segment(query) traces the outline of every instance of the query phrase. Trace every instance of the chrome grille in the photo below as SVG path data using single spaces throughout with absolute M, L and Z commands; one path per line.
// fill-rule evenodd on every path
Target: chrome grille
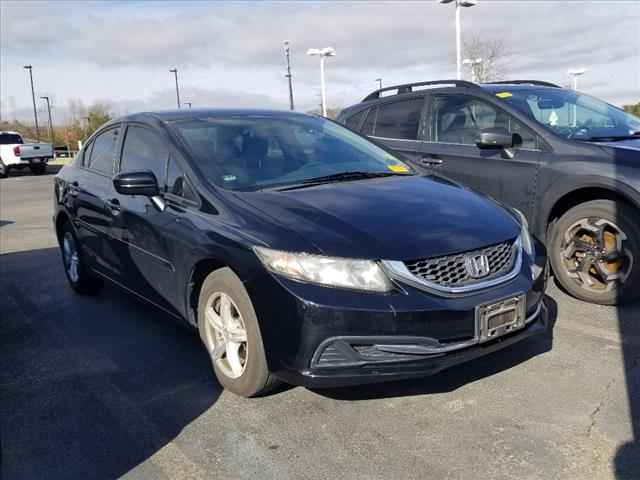
M 517 256 L 516 241 L 509 241 L 485 248 L 453 255 L 404 262 L 408 270 L 414 275 L 427 282 L 443 287 L 449 288 L 464 287 L 494 279 L 507 274 L 512 270 Z M 469 257 L 479 256 L 486 255 L 489 262 L 489 274 L 480 279 L 472 278 L 465 265 L 465 260 Z

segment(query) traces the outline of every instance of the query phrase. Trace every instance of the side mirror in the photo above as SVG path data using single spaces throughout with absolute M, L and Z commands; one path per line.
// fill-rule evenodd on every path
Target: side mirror
M 113 177 L 113 184 L 115 189 L 119 194 L 126 195 L 140 195 L 149 197 L 153 197 L 160 194 L 157 180 L 154 174 L 150 171 L 142 170 L 144 171 L 135 171 L 121 172 Z
M 502 148 L 506 149 L 514 147 L 514 135 L 510 134 L 505 128 L 498 127 L 494 128 L 488 128 L 481 131 L 479 140 L 476 145 L 481 148 Z

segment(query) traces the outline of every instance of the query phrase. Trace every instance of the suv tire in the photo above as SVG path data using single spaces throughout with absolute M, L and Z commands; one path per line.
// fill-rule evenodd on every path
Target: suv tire
M 615 305 L 629 302 L 640 297 L 640 291 L 637 287 L 640 277 L 640 230 L 634 221 L 638 213 L 626 204 L 609 200 L 596 200 L 584 203 L 570 209 L 552 226 L 549 244 L 549 254 L 554 273 L 561 286 L 574 297 L 588 302 L 605 305 Z M 612 279 L 607 281 L 603 274 L 610 274 Z

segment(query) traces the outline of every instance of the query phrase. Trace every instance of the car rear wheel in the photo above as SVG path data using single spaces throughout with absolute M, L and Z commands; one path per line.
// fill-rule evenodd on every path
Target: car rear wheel
M 634 287 L 640 279 L 640 231 L 633 220 L 637 215 L 628 205 L 608 200 L 596 200 L 579 205 L 566 212 L 551 229 L 550 250 L 551 261 L 557 280 L 570 294 L 582 300 L 597 304 L 610 305 L 625 303 L 637 299 L 640 295 L 640 290 Z
M 242 397 L 253 397 L 268 393 L 278 382 L 268 370 L 264 348 L 257 318 L 249 296 L 240 279 L 228 268 L 222 268 L 211 273 L 205 280 L 201 289 L 198 306 L 198 325 L 201 338 L 210 355 L 216 377 L 224 388 Z
M 76 293 L 91 295 L 98 293 L 104 284 L 100 279 L 95 277 L 87 268 L 82 259 L 80 245 L 70 224 L 67 222 L 61 227 L 60 237 L 63 265 L 67 279 L 70 285 Z
M 0 160 L 0 178 L 6 178 L 8 175 L 8 169 L 1 159 Z
M 47 170 L 47 164 L 45 163 L 40 163 L 38 164 L 33 164 L 29 166 L 29 167 L 31 171 L 34 175 L 40 175 L 44 174 Z

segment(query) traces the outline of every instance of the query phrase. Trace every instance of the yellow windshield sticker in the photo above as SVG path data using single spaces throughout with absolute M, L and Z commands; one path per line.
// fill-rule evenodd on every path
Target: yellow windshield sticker
M 388 169 L 394 172 L 400 173 L 404 173 L 409 172 L 409 170 L 406 166 L 399 164 L 395 165 L 388 165 Z
M 500 93 L 496 93 L 496 96 L 500 98 L 508 98 L 513 96 L 513 94 L 509 92 L 498 92 Z

